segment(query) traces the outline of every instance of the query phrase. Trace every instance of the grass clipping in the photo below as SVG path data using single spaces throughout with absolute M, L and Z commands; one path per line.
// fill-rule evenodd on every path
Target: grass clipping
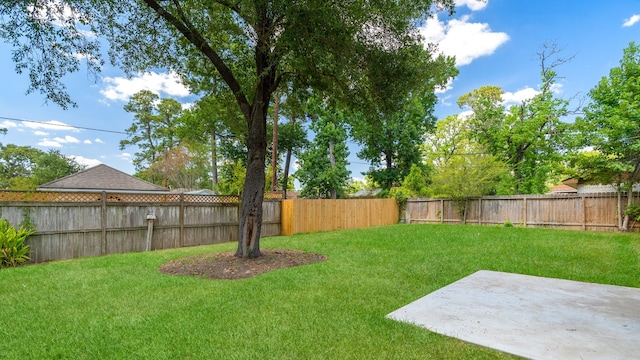
M 234 256 L 234 252 L 228 252 L 216 253 L 194 256 L 174 260 L 165 264 L 160 267 L 160 272 L 165 274 L 200 277 L 215 279 L 239 279 L 248 278 L 274 270 L 288 267 L 306 265 L 326 261 L 327 257 L 324 255 L 299 250 L 289 249 L 261 249 L 262 256 L 255 259 L 238 258 Z

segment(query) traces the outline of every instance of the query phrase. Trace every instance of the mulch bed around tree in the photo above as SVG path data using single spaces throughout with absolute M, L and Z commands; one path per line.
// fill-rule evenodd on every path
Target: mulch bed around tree
M 239 279 L 252 277 L 270 271 L 287 267 L 298 266 L 320 262 L 328 260 L 325 255 L 293 249 L 261 249 L 262 256 L 255 259 L 244 259 L 235 257 L 233 252 L 228 252 L 208 254 L 188 257 L 174 260 L 162 265 L 159 269 L 163 274 L 202 277 L 213 279 Z

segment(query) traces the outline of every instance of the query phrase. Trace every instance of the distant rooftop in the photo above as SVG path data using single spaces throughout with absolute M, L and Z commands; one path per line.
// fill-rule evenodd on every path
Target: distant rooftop
M 108 191 L 112 192 L 125 191 L 154 192 L 168 192 L 168 190 L 162 187 L 132 176 L 121 171 L 106 165 L 101 164 L 76 173 L 39 186 L 37 190 L 46 191 Z

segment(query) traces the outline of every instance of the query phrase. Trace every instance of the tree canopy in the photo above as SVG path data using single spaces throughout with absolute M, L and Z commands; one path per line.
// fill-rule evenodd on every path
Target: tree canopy
M 8 144 L 4 145 L 0 144 L 0 188 L 4 189 L 19 190 L 35 190 L 38 186 L 75 173 L 85 168 L 71 158 L 64 155 L 57 150 L 50 150 L 47 152 L 28 146 L 20 146 L 13 144 Z
M 592 176 L 605 182 L 617 185 L 620 191 L 632 191 L 634 184 L 640 182 L 640 46 L 632 42 L 623 52 L 623 56 L 618 66 L 611 69 L 608 76 L 602 78 L 594 88 L 590 90 L 589 95 L 591 101 L 585 108 L 585 116 L 576 120 L 582 140 L 580 147 L 590 146 L 594 152 L 583 153 L 581 162 L 583 171 L 588 171 Z M 628 215 L 618 217 L 625 220 L 619 224 L 621 230 L 626 231 L 628 226 Z M 623 215 L 623 207 L 619 204 L 618 213 Z M 628 195 L 628 204 L 631 204 L 633 197 Z
M 374 94 L 375 98 L 372 106 L 363 106 L 351 122 L 353 138 L 363 147 L 358 156 L 370 162 L 373 168 L 368 173 L 377 184 L 386 189 L 400 185 L 412 166 L 420 164 L 420 147 L 424 134 L 432 129 L 436 120 L 433 112 L 437 99 L 435 92 L 437 88 L 442 87 L 458 73 L 454 58 L 442 56 L 433 57 L 430 52 L 419 46 L 406 51 L 405 61 L 416 70 L 405 73 L 388 71 L 375 77 L 386 86 L 393 86 L 390 79 L 398 79 L 400 84 L 405 84 L 412 90 L 407 93 L 400 91 L 391 95 L 387 94 Z M 390 96 L 392 99 L 383 99 L 382 96 Z
M 410 49 L 422 45 L 416 26 L 436 10 L 445 9 L 453 13 L 454 0 L 412 0 L 396 2 L 328 1 L 313 0 L 296 2 L 285 0 L 192 1 L 118 0 L 108 1 L 88 0 L 4 2 L 0 4 L 0 35 L 14 45 L 16 70 L 29 72 L 32 90 L 40 91 L 49 99 L 63 106 L 73 105 L 64 87 L 64 75 L 78 70 L 83 61 L 92 72 L 99 72 L 105 57 L 99 48 L 105 38 L 109 45 L 108 56 L 112 63 L 131 73 L 159 68 L 171 69 L 202 88 L 217 89 L 231 93 L 247 130 L 247 156 L 246 179 L 242 194 L 242 206 L 237 257 L 260 257 L 259 243 L 262 218 L 262 201 L 264 197 L 267 113 L 273 93 L 284 79 L 289 79 L 315 91 L 329 94 L 338 101 L 352 106 L 369 107 L 374 103 L 379 107 L 391 109 L 421 81 L 404 55 Z
M 505 106 L 502 96 L 504 92 L 499 86 L 483 86 L 460 97 L 458 101 L 459 107 L 467 107 L 472 110 L 469 124 L 472 137 L 490 153 L 508 165 L 514 177 L 512 192 L 518 194 L 537 194 L 546 193 L 549 189 L 548 181 L 556 175 L 556 169 L 560 160 L 560 153 L 565 143 L 563 136 L 569 125 L 561 119 L 568 114 L 568 101 L 557 97 L 554 93 L 554 88 L 557 78 L 556 68 L 571 59 L 559 57 L 561 50 L 554 44 L 542 46 L 542 50 L 538 54 L 540 62 L 542 81 L 538 93 L 533 97 L 515 105 Z
M 302 184 L 301 196 L 317 198 L 330 198 L 335 199 L 342 196 L 350 176 L 350 172 L 347 168 L 348 163 L 347 159 L 349 152 L 346 145 L 347 133 L 344 127 L 344 119 L 341 113 L 330 109 L 316 110 L 317 115 L 312 118 L 311 130 L 315 133 L 314 141 L 299 155 L 300 169 L 296 172 L 296 176 Z

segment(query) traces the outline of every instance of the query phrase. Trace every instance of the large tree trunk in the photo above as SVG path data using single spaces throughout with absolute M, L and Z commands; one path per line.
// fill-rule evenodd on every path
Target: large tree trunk
M 235 256 L 245 258 L 255 258 L 261 256 L 260 247 L 259 243 L 261 230 L 262 216 L 262 204 L 264 199 L 265 177 L 266 139 L 266 111 L 262 112 L 262 106 L 255 106 L 254 104 L 249 130 L 247 149 L 248 157 L 245 182 L 243 188 L 242 197 L 238 247 Z
M 267 115 L 271 93 L 270 86 L 272 82 L 263 79 L 258 85 L 255 98 L 251 108 L 251 115 L 247 120 L 248 129 L 247 146 L 248 155 L 245 182 L 243 186 L 238 246 L 235 256 L 245 258 L 256 258 L 261 256 L 259 241 L 261 234 L 262 217 L 263 213 L 262 208 L 266 181 L 265 176 L 265 164 L 267 148 L 267 135 L 266 131 Z
M 245 183 L 243 188 L 239 234 L 238 247 L 235 255 L 239 257 L 257 257 L 261 256 L 259 244 L 262 216 L 262 204 L 264 197 L 265 176 L 266 134 L 266 118 L 271 94 L 277 89 L 279 80 L 276 75 L 278 67 L 277 59 L 273 56 L 271 40 L 272 32 L 275 28 L 268 9 L 268 2 L 254 2 L 256 16 L 253 24 L 248 24 L 256 31 L 255 58 L 256 66 L 255 70 L 258 78 L 252 101 L 250 102 L 237 79 L 222 57 L 215 50 L 211 48 L 207 39 L 181 14 L 177 17 L 165 8 L 159 1 L 143 0 L 146 4 L 178 31 L 202 53 L 216 69 L 233 94 L 240 109 L 247 123 L 247 167 Z

